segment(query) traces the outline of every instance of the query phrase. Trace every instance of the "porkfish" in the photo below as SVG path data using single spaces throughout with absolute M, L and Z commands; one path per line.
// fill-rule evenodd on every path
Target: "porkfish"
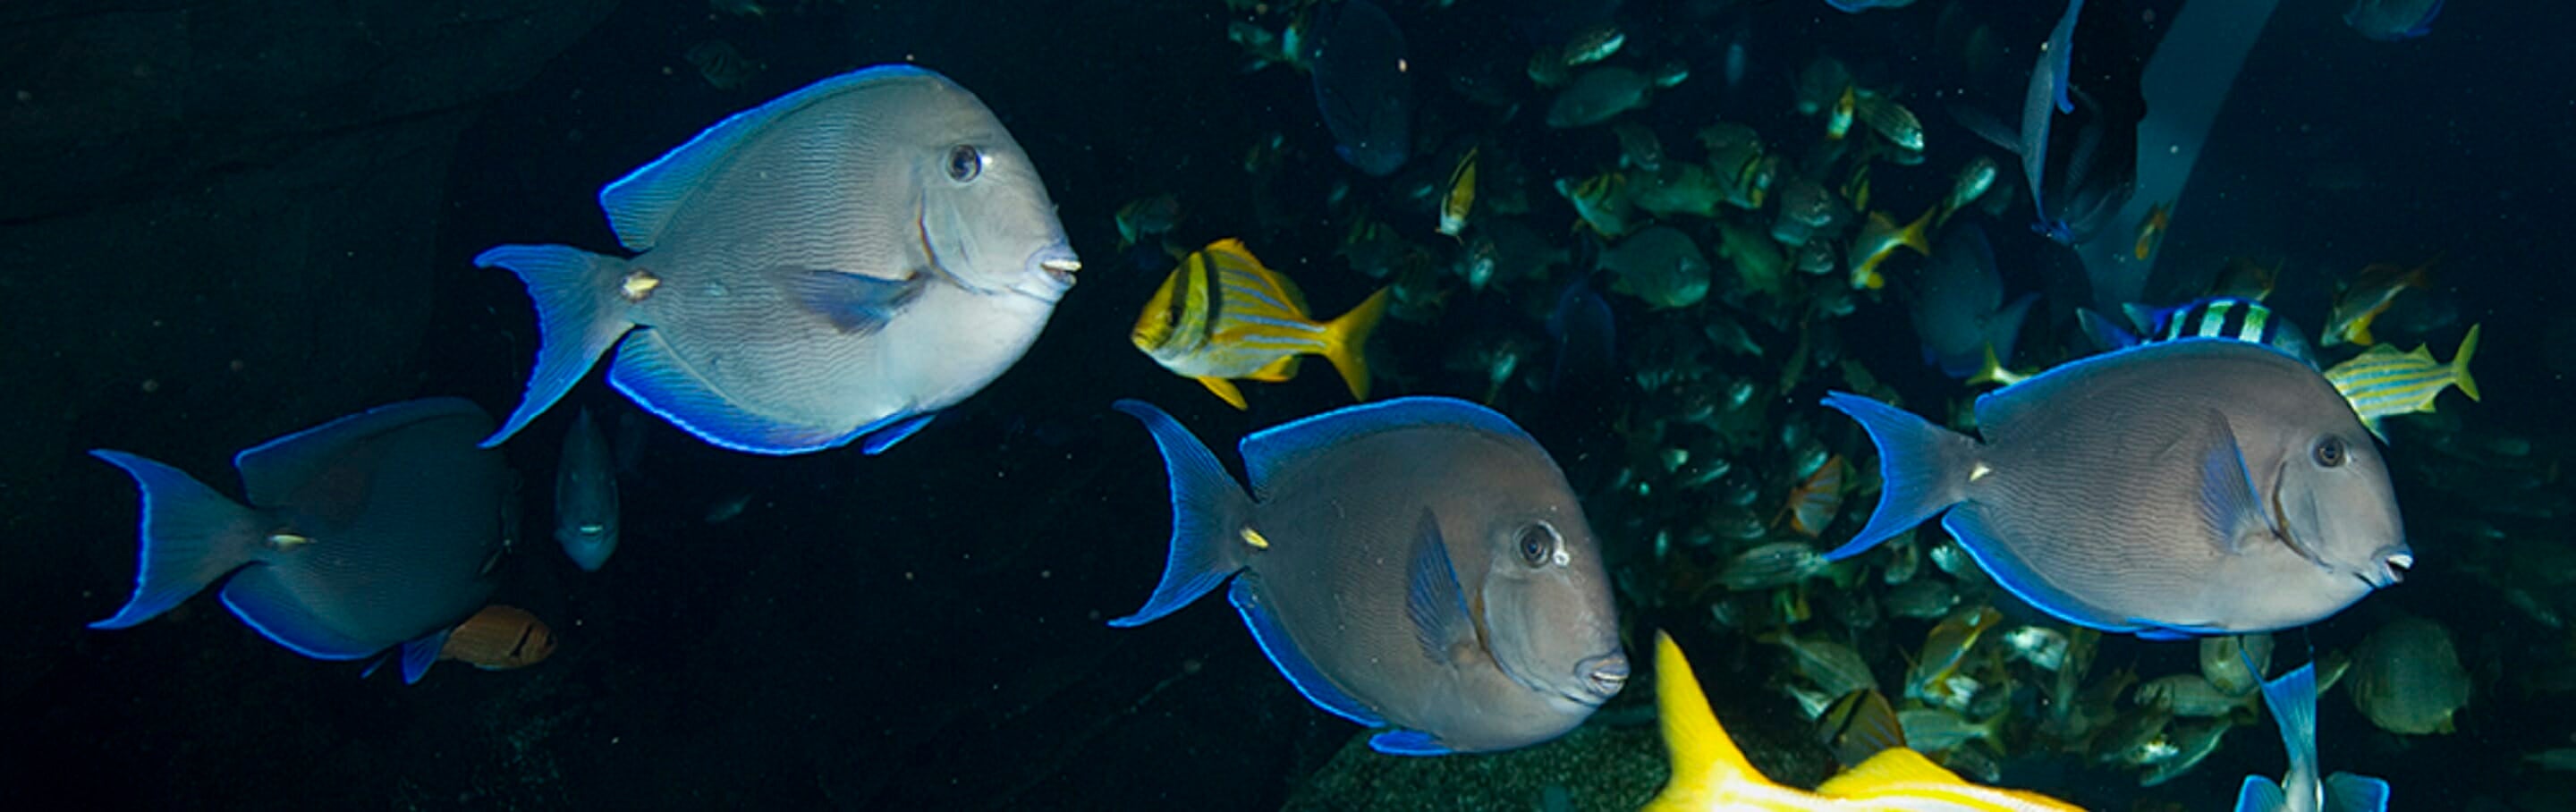
M 91 454 L 130 473 L 143 495 L 136 591 L 121 610 L 91 628 L 122 629 L 150 620 L 221 579 L 222 604 L 261 635 L 306 657 L 328 660 L 368 659 L 398 645 L 405 682 L 416 682 L 439 655 L 451 629 L 481 607 L 495 584 L 488 575 L 513 527 L 508 495 L 512 479 L 499 453 L 475 444 L 492 429 L 492 419 L 471 402 L 448 397 L 391 404 L 279 438 L 241 452 L 233 460 L 243 479 L 247 504 L 239 503 L 169 466 L 126 452 L 94 449 Z
M 1937 765 L 1913 749 L 1898 747 L 1881 750 L 1810 792 L 1772 782 L 1752 765 L 1716 718 L 1684 655 L 1668 635 L 1658 632 L 1656 646 L 1657 712 L 1671 763 L 1669 783 L 1643 808 L 1648 812 L 1803 812 L 1872 811 L 2031 812 L 2081 808 L 2034 792 L 1977 785 Z
M 1348 407 L 1254 433 L 1239 446 L 1256 496 L 1246 495 L 1207 448 L 1165 413 L 1138 401 L 1119 401 L 1116 408 L 1143 421 L 1164 456 L 1172 492 L 1174 530 L 1164 576 L 1144 607 L 1110 625 L 1140 626 L 1177 610 L 1232 578 L 1227 595 L 1268 657 L 1305 697 L 1331 713 L 1381 731 L 1370 739 L 1374 750 L 1402 756 L 1501 751 L 1543 742 L 1569 731 L 1620 690 L 1629 672 L 1599 545 L 1571 488 L 1544 449 L 1504 416 L 1462 400 L 1414 397 Z
M 889 64 L 835 76 L 726 119 L 664 156 L 601 189 L 600 201 L 628 257 L 606 256 L 558 245 L 504 245 L 476 256 L 477 266 L 508 268 L 524 281 L 535 304 L 542 340 L 523 401 L 485 445 L 503 442 L 562 397 L 614 345 L 609 382 L 638 404 L 713 445 L 776 456 L 833 448 L 859 439 L 870 454 L 884 450 L 996 378 L 1027 350 L 1080 267 L 1029 157 L 976 96 L 934 71 Z
M 1974 407 L 1980 439 L 1962 435 L 1877 401 L 1837 391 L 1823 402 L 1859 421 L 1877 447 L 1884 484 L 1877 508 L 1860 534 L 1828 557 L 1848 558 L 1937 515 L 1982 568 L 2024 601 L 2074 624 L 2155 638 L 2260 632 L 2312 623 L 2399 579 L 2413 563 L 2382 455 L 2345 401 L 2319 373 L 2271 347 L 2227 339 L 2187 338 L 2088 357 L 1980 397 Z
M 1364 352 L 1366 341 L 1385 311 L 1388 294 L 1383 288 L 1340 317 L 1324 323 L 1309 318 L 1303 294 L 1285 275 L 1264 266 L 1238 239 L 1221 239 L 1186 257 L 1146 302 L 1131 332 L 1131 343 L 1167 369 L 1197 381 L 1239 411 L 1249 405 L 1233 379 L 1279 382 L 1294 378 L 1299 355 L 1322 355 L 1337 369 L 1355 399 L 1366 401 L 1371 383 Z

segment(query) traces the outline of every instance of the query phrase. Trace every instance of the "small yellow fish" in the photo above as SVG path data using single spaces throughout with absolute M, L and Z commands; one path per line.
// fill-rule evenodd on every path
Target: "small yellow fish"
M 1974 202 L 1989 191 L 1999 176 L 1999 166 L 1991 157 L 1980 154 L 1962 167 L 1951 191 L 1942 203 L 1941 212 L 1936 218 L 1934 227 L 1939 228 L 1956 211 Z
M 1854 210 L 1866 210 L 1871 192 L 1871 167 L 1876 164 L 1866 161 L 1858 162 L 1839 191 Z
M 546 659 L 556 647 L 557 641 L 549 626 L 529 612 L 515 607 L 496 604 L 487 606 L 451 630 L 441 647 L 439 659 L 462 661 L 484 670 L 509 670 L 533 665 Z
M 1886 282 L 1876 267 L 1900 246 L 1910 248 L 1919 254 L 1928 256 L 1931 250 L 1925 231 L 1938 209 L 1937 205 L 1900 229 L 1884 212 L 1873 212 L 1859 233 L 1848 256 L 1854 258 L 1850 275 L 1851 286 L 1855 289 L 1881 289 Z
M 1589 227 L 1605 239 L 1615 239 L 1628 231 L 1627 211 L 1629 207 L 1626 175 L 1615 172 L 1606 172 L 1578 182 L 1563 177 L 1557 181 L 1556 188 L 1576 210 L 1579 218 L 1576 227 Z
M 2207 295 L 2242 298 L 2260 302 L 2266 299 L 2276 287 L 2279 274 L 2284 262 L 2278 260 L 2268 268 L 2246 257 L 2231 257 L 2208 289 Z
M 1133 200 L 1123 205 L 1114 213 L 1114 223 L 1119 234 L 1118 249 L 1123 250 L 1145 239 L 1170 232 L 1177 224 L 1182 213 L 1176 194 L 1164 194 Z
M 1975 385 L 1991 385 L 1999 388 L 2011 386 L 2029 378 L 2031 374 L 2017 372 L 2005 367 L 1997 355 L 1992 345 L 1988 344 L 1985 348 L 1984 360 L 1978 371 L 1968 379 L 1968 383 Z
M 1438 232 L 1463 241 L 1462 234 L 1475 197 L 1478 148 L 1472 146 L 1458 163 L 1450 177 L 1447 192 L 1440 211 Z
M 1846 136 L 1855 118 L 1857 103 L 1857 90 L 1855 86 L 1846 85 L 1829 112 L 1826 124 L 1826 139 L 1831 140 L 1842 140 Z
M 1909 153 L 1920 153 L 1926 148 L 1922 125 L 1914 113 L 1895 101 L 1874 95 L 1866 95 L 1856 99 L 1852 107 L 1861 122 L 1890 143 Z
M 1237 239 L 1222 239 L 1187 257 L 1148 300 L 1130 336 L 1134 345 L 1171 371 L 1198 381 L 1239 411 L 1249 406 L 1230 378 L 1277 382 L 1293 378 L 1300 354 L 1322 355 L 1334 365 L 1357 400 L 1367 401 L 1369 374 L 1361 348 L 1384 312 L 1388 293 L 1383 288 L 1344 315 L 1324 324 L 1309 319 L 1301 292 L 1284 276 L 1263 266 Z
M 1658 632 L 1656 646 L 1657 715 L 1669 754 L 1671 777 L 1661 792 L 1644 807 L 1651 812 L 1703 812 L 1713 810 L 1756 812 L 1831 812 L 1837 810 L 2076 810 L 2080 808 L 2037 793 L 1976 785 L 1937 765 L 1910 748 L 1885 749 L 1809 792 L 1774 783 L 1757 770 L 1716 719 L 1687 660 L 1669 636 Z
M 2377 343 L 2370 331 L 2373 321 L 2393 304 L 2396 297 L 2406 288 L 2423 288 L 2429 285 L 2428 272 L 2433 263 L 2429 262 L 2410 270 L 2387 264 L 2369 265 L 2349 284 L 2342 289 L 2333 303 L 2323 339 L 2327 346 L 2348 343 L 2366 347 Z
M 1864 689 L 1848 693 L 1835 700 L 1817 720 L 1819 738 L 1844 766 L 1855 766 L 1886 750 L 1909 746 L 1897 714 L 1884 695 L 1875 689 Z
M 1799 486 L 1792 489 L 1783 510 L 1793 531 L 1810 538 L 1818 537 L 1837 515 L 1842 503 L 1845 465 L 1839 455 L 1833 455 Z
M 1577 32 L 1564 46 L 1563 55 L 1564 64 L 1570 67 L 1599 62 L 1618 52 L 1625 43 L 1625 33 L 1614 23 L 1606 21 Z
M 2419 346 L 2411 352 L 2400 352 L 2390 345 L 2381 345 L 2325 371 L 2325 377 L 2344 395 L 2365 426 L 2382 438 L 2380 420 L 2386 416 L 2433 411 L 2437 396 L 2453 384 L 2474 401 L 2480 399 L 2478 388 L 2468 369 L 2476 349 L 2481 325 L 2472 325 L 2447 365 L 2434 361 L 2427 346 Z
M 2133 257 L 2138 260 L 2148 260 L 2153 254 L 2169 225 L 2169 204 L 2160 203 L 2152 206 L 2145 218 L 2138 225 L 2137 235 L 2133 250 Z
M 2002 613 L 1991 607 L 1983 605 L 1953 613 L 1940 622 L 1928 633 L 1919 656 L 1909 670 L 1906 687 L 1906 697 L 1946 705 L 1949 698 L 1946 683 L 1983 634 L 2002 621 Z

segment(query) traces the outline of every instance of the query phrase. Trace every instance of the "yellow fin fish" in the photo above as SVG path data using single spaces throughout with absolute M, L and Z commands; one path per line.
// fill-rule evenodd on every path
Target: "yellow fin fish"
M 2000 810 L 2081 810 L 2076 806 L 2032 792 L 1995 788 L 1974 784 L 1937 765 L 1916 751 L 1903 748 L 1883 750 L 1811 792 L 1773 783 L 1753 766 L 1715 718 L 1685 657 L 1668 635 L 1657 633 L 1656 668 L 1658 715 L 1672 765 L 1670 782 L 1644 808 L 1650 812 L 1694 812 L 1712 810 L 1758 810 L 1768 812 L 1832 812 L 1844 810 L 1954 810 L 1965 812 Z
M 2170 223 L 2169 204 L 2159 203 L 2152 206 L 2146 217 L 2138 224 L 2137 235 L 2132 254 L 2135 259 L 2144 261 L 2153 255 Z
M 2408 352 L 2400 352 L 2391 345 L 2383 344 L 2325 371 L 2324 375 L 2348 401 L 2365 426 L 2385 441 L 2379 421 L 2388 416 L 2433 411 L 2437 396 L 2445 389 L 2455 385 L 2474 401 L 2480 399 L 2478 387 L 2468 369 L 2476 349 L 2481 325 L 2473 325 L 2456 350 L 2450 363 L 2435 362 L 2427 345 Z
M 1475 197 L 1478 148 L 1471 147 L 1460 160 L 1449 179 L 1449 187 L 1439 214 L 1439 233 L 1460 239 Z
M 1300 354 L 1321 355 L 1333 364 L 1356 399 L 1366 401 L 1370 376 L 1362 352 L 1366 339 L 1384 313 L 1387 290 L 1381 289 L 1340 318 L 1320 323 L 1308 317 L 1302 293 L 1284 276 L 1263 266 L 1237 239 L 1221 239 L 1188 256 L 1147 301 L 1130 336 L 1134 345 L 1171 371 L 1198 381 L 1238 410 L 1249 408 L 1233 379 L 1279 382 L 1293 378 Z
M 1910 248 L 1920 255 L 1929 256 L 1931 249 L 1925 230 L 1939 210 L 1937 205 L 1901 228 L 1883 212 L 1871 212 L 1848 254 L 1852 259 L 1850 282 L 1854 289 L 1881 289 L 1885 284 L 1885 278 L 1876 268 L 1900 246 Z
M 2007 387 L 2028 379 L 2031 375 L 2014 371 L 2004 366 L 1990 342 L 1984 349 L 1984 358 L 1978 371 L 1967 380 L 1972 385 L 1989 385 L 1997 387 Z

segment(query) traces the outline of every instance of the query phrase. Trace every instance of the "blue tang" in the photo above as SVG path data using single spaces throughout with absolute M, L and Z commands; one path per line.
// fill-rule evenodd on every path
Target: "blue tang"
M 449 631 L 482 607 L 495 585 L 488 573 L 513 531 L 512 478 L 499 453 L 476 445 L 494 427 L 491 418 L 468 400 L 435 398 L 383 406 L 267 442 L 235 456 L 248 504 L 238 503 L 171 467 L 130 453 L 95 449 L 91 454 L 130 473 L 142 492 L 141 546 L 135 592 L 122 610 L 92 628 L 123 629 L 151 619 L 220 580 L 223 605 L 261 635 L 299 654 L 326 660 L 362 660 L 399 646 L 404 679 L 414 683 L 437 658 Z
M 1127 628 L 1160 619 L 1231 579 L 1228 595 L 1263 651 L 1303 695 L 1329 712 L 1381 731 L 1370 742 L 1381 753 L 1419 755 L 1506 750 L 1545 741 L 1573 729 L 1622 688 L 1630 667 L 1620 643 L 1609 578 L 1580 505 L 1549 454 L 1510 420 L 1486 408 L 1454 399 L 1413 397 L 1347 407 L 1252 434 L 1240 444 L 1253 489 L 1248 497 L 1205 446 L 1168 416 L 1144 402 L 1120 401 L 1115 407 L 1143 421 L 1162 452 L 1171 482 L 1175 527 L 1165 573 L 1145 607 L 1110 624 Z
M 934 71 L 893 64 L 835 76 L 726 119 L 677 149 L 602 189 L 599 200 L 629 257 L 601 256 L 565 246 L 500 245 L 474 258 L 478 266 L 507 268 L 521 277 L 534 301 L 543 340 L 522 403 L 486 444 L 501 443 L 562 397 L 612 345 L 618 348 L 609 383 L 644 407 L 716 446 L 763 454 L 800 454 L 861 440 L 868 453 L 884 450 L 999 376 L 1031 345 L 1080 267 L 1029 157 L 976 96 Z
M 1875 400 L 1836 391 L 1823 402 L 1859 421 L 1879 451 L 1884 490 L 1864 530 L 1828 558 L 1848 558 L 1937 515 L 1980 566 L 2016 595 L 2056 617 L 2087 627 L 2155 638 L 2268 631 L 2315 622 L 2400 579 L 2413 562 L 2382 455 L 2345 400 L 2318 372 L 2269 347 L 2227 339 L 2187 338 L 2091 356 L 1978 398 L 1974 407 L 1980 438 L 1962 435 Z
M 2320 781 L 2316 737 L 2317 686 L 2313 662 L 2262 685 L 2265 704 L 2279 727 L 2288 753 L 2289 769 L 2282 784 L 2260 775 L 2247 775 L 2241 786 L 2235 812 L 2386 812 L 2390 785 L 2381 779 L 2338 772 Z
M 614 552 L 620 539 L 619 499 L 610 444 L 586 408 L 581 410 L 567 431 L 556 474 L 555 493 L 556 539 L 570 558 L 585 571 L 597 571 Z
M 1989 347 L 1998 360 L 2008 360 L 2013 356 L 2018 334 L 2037 293 L 2025 293 L 2007 304 L 2004 300 L 2004 282 L 1984 230 L 1969 222 L 1946 230 L 1924 268 L 1913 299 L 1912 320 L 1923 347 L 1925 360 L 1953 378 L 1966 378 L 1977 373 Z
M 1320 112 L 1336 141 L 1336 153 L 1349 164 L 1372 176 L 1387 176 L 1400 168 L 1410 156 L 1411 76 L 1402 32 L 1383 10 L 1367 0 L 1348 0 L 1318 8 L 1311 77 Z

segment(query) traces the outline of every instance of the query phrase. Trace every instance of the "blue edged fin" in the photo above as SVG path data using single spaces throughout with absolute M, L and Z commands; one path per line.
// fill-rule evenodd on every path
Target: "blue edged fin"
M 2316 767 L 2316 715 L 2317 692 L 2313 662 L 2265 683 L 2261 686 L 2266 705 L 2279 728 L 2284 741 L 2292 774 L 2313 774 Z
M 2140 625 L 2103 615 L 2075 597 L 2049 584 L 2008 552 L 2009 548 L 2000 543 L 1998 532 L 1987 522 L 1978 505 L 1964 505 L 1950 511 L 1943 519 L 1943 525 L 1960 543 L 1980 567 L 2017 598 L 2051 615 L 2075 624 L 2109 632 L 2125 633 L 2140 631 Z
M 2199 504 L 2205 528 L 2222 551 L 2232 555 L 2243 549 L 2245 540 L 2250 536 L 2278 535 L 2262 505 L 2262 498 L 2255 490 L 2239 444 L 2224 415 L 2214 409 L 2207 412 L 2202 431 L 2188 439 L 2197 441 L 2200 458 Z
M 907 65 L 883 65 L 830 77 L 718 122 L 680 146 L 602 188 L 598 199 L 622 245 L 636 253 L 650 249 L 673 217 L 712 174 L 728 164 L 743 143 L 755 137 L 783 117 L 831 97 L 874 82 L 925 76 L 947 82 L 935 72 Z
M 1438 756 L 1455 752 L 1439 744 L 1429 734 L 1412 730 L 1396 730 L 1375 735 L 1369 740 L 1370 747 L 1380 753 L 1402 756 Z
M 1108 622 L 1114 627 L 1132 627 L 1151 622 L 1197 599 L 1246 565 L 1245 545 L 1237 537 L 1247 526 L 1253 504 L 1207 448 L 1168 415 L 1145 402 L 1120 399 L 1112 407 L 1143 422 L 1164 457 L 1171 492 L 1173 528 L 1165 571 L 1152 596 L 1137 612 Z
M 504 267 L 521 278 L 533 303 L 541 333 L 537 358 L 519 405 L 497 431 L 481 443 L 486 449 L 501 444 L 565 395 L 618 339 L 636 326 L 627 316 L 628 304 L 622 291 L 628 262 L 559 245 L 505 245 L 486 250 L 473 259 L 478 268 Z
M 112 617 L 88 624 L 95 629 L 120 629 L 139 624 L 173 607 L 239 567 L 253 562 L 263 538 L 258 513 L 238 504 L 175 468 L 129 453 L 100 449 L 90 455 L 122 469 L 134 479 L 141 493 L 140 545 L 134 591 L 128 602 Z
M 2236 812 L 2278 812 L 2287 808 L 2287 797 L 2282 787 L 2265 776 L 2249 775 L 2243 781 L 2235 808 Z
M 678 359 L 657 331 L 649 328 L 638 331 L 619 346 L 618 356 L 609 373 L 611 385 L 648 410 L 714 446 L 763 455 L 797 454 L 840 446 L 857 437 L 851 430 L 786 424 L 745 410 L 715 391 L 712 384 Z
M 1510 419 L 1484 406 L 1446 397 L 1406 397 L 1345 407 L 1266 429 L 1245 437 L 1239 445 L 1255 493 L 1263 491 L 1272 473 L 1292 466 L 1294 461 L 1357 438 L 1385 432 L 1418 427 L 1462 427 L 1526 443 L 1535 448 L 1539 445 Z
M 307 657 L 326 660 L 354 660 L 376 654 L 384 649 L 384 643 L 357 640 L 330 628 L 313 616 L 304 599 L 275 578 L 236 577 L 218 594 L 227 609 L 262 636 L 281 646 Z
M 828 270 L 788 271 L 782 276 L 781 287 L 800 307 L 823 318 L 846 336 L 855 337 L 873 334 L 918 297 L 925 288 L 929 277 L 921 273 L 900 281 Z
M 1473 619 L 1434 514 L 1427 506 L 1421 514 L 1408 569 L 1407 615 L 1413 626 L 1416 639 L 1427 659 L 1436 663 L 1451 663 L 1460 643 L 1471 643 L 1474 638 Z
M 1255 587 L 1259 577 L 1249 575 L 1235 580 L 1229 589 L 1228 600 L 1236 607 L 1262 651 L 1303 696 L 1326 711 L 1367 727 L 1386 726 L 1384 719 L 1333 685 L 1298 649 L 1289 634 L 1261 604 Z
M 879 454 L 923 429 L 938 415 L 935 413 L 905 416 L 863 428 L 859 433 L 863 438 L 861 448 L 863 453 L 870 455 Z
M 357 510 L 361 505 L 347 505 L 345 511 L 332 511 L 329 507 L 297 503 L 293 496 L 344 460 L 357 444 L 396 429 L 440 418 L 472 419 L 488 424 L 489 416 L 471 401 L 452 397 L 436 397 L 383 405 L 265 442 L 234 455 L 234 464 L 242 476 L 249 504 L 277 508 L 294 502 L 299 509 L 337 513 Z
M 2077 312 L 2079 323 L 2084 334 L 2088 337 L 2098 350 L 2109 351 L 2124 349 L 2140 343 L 2139 336 L 2110 319 L 2090 309 L 2078 308 Z
M 2339 772 L 2326 778 L 2324 812 L 2386 812 L 2390 787 L 2385 780 Z
M 1878 504 L 1863 530 L 1855 538 L 1826 555 L 1830 561 L 1853 556 L 1926 520 L 1963 500 L 1968 472 L 1975 453 L 1974 440 L 1901 410 L 1852 393 L 1833 391 L 1822 402 L 1859 422 L 1878 450 L 1883 484 Z
M 439 659 L 445 643 L 453 630 L 452 626 L 401 644 L 400 649 L 403 679 L 406 685 L 418 683 L 431 666 Z

